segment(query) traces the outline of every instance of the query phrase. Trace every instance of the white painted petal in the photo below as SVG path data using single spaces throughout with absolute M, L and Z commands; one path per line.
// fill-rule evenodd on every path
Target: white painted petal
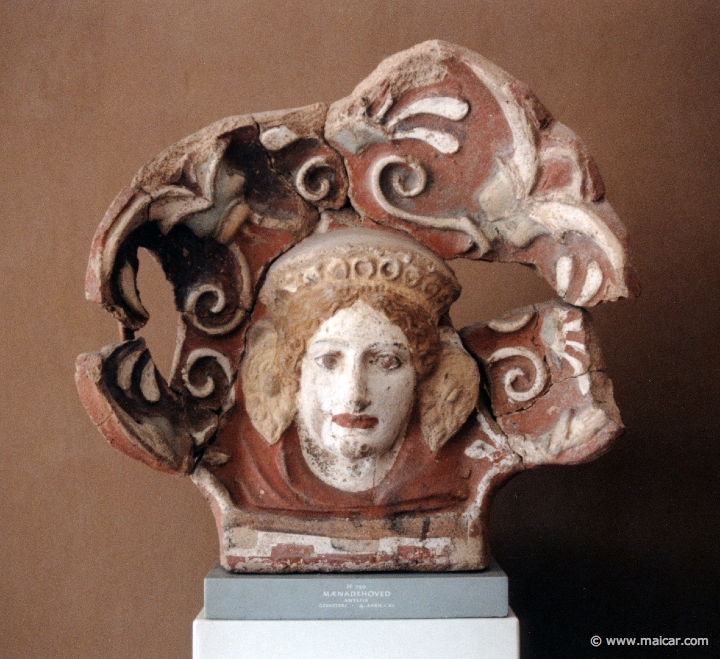
M 594 260 L 589 263 L 583 287 L 579 297 L 574 303 L 579 306 L 586 304 L 589 300 L 593 298 L 599 289 L 603 281 L 603 274 L 599 265 Z
M 566 352 L 561 354 L 562 359 L 564 359 L 569 363 L 573 370 L 573 375 L 578 375 L 582 373 L 584 369 L 581 361 L 577 358 L 571 355 Z
M 217 422 L 211 422 L 204 427 L 198 430 L 191 430 L 190 433 L 196 446 L 201 446 L 207 443 L 217 428 Z M 216 463 L 210 461 L 211 465 Z M 207 456 L 206 452 L 205 456 Z
M 513 135 L 513 151 L 511 157 L 524 185 L 523 193 L 528 195 L 535 182 L 538 166 L 538 156 L 534 131 L 524 108 L 513 96 L 511 87 L 502 80 L 503 74 L 484 65 L 468 61 L 468 65 L 493 95 L 500 107 Z
M 408 139 L 414 139 L 426 142 L 440 152 L 446 154 L 451 154 L 457 152 L 460 146 L 459 142 L 452 134 L 420 127 L 416 127 L 409 130 L 396 132 L 393 136 L 393 140 Z
M 118 385 L 122 390 L 127 392 L 132 387 L 132 374 L 140 356 L 144 353 L 144 348 L 141 347 L 128 355 L 121 361 L 117 368 L 116 381 Z
M 139 296 L 136 283 L 136 275 L 135 271 L 130 263 L 127 262 L 121 267 L 117 283 L 123 299 L 131 309 L 141 316 L 147 315 Z
M 475 460 L 488 459 L 492 459 L 495 455 L 499 453 L 495 447 L 481 440 L 477 440 L 465 449 L 465 455 L 470 458 Z
M 260 136 L 260 141 L 265 148 L 270 151 L 277 151 L 285 147 L 299 139 L 299 136 L 285 125 L 281 125 L 269 129 L 263 132 Z
M 571 347 L 577 351 L 583 353 L 587 353 L 585 345 L 579 342 L 570 340 L 566 342 L 567 347 Z
M 161 394 L 156 377 L 156 370 L 152 361 L 148 361 L 142 372 L 140 382 L 140 389 L 143 396 L 148 402 L 155 403 L 160 400 Z
M 587 373 L 581 376 L 577 379 L 579 389 L 582 395 L 586 395 L 590 389 L 590 378 Z
M 563 333 L 567 335 L 568 333 L 573 332 L 577 332 L 582 331 L 582 322 L 580 318 L 577 318 L 574 320 L 563 324 Z
M 570 433 L 570 425 L 573 414 L 572 409 L 563 410 L 550 434 L 548 448 L 547 447 L 548 454 L 552 456 L 556 455 L 564 448 L 568 441 Z
M 482 429 L 500 450 L 508 450 L 507 437 L 503 434 L 496 432 L 490 425 L 483 411 L 479 411 L 477 417 Z
M 567 231 L 574 231 L 588 236 L 602 249 L 616 273 L 622 273 L 625 266 L 625 252 L 621 243 L 615 235 L 599 216 L 593 213 L 587 208 L 582 208 L 569 204 L 552 201 L 531 204 L 528 213 L 532 220 L 540 224 L 550 230 L 556 240 L 560 240 Z
M 565 296 L 569 287 L 573 266 L 573 261 L 571 257 L 567 256 L 561 256 L 556 263 L 556 288 L 557 292 L 561 297 Z
M 431 97 L 418 100 L 412 103 L 401 111 L 388 122 L 388 128 L 391 130 L 400 122 L 406 118 L 420 114 L 430 114 L 446 118 L 454 121 L 458 121 L 464 118 L 469 111 L 470 107 L 466 101 L 451 97 Z
M 383 119 L 387 112 L 392 106 L 394 102 L 394 100 L 391 95 L 388 94 L 384 101 L 382 105 L 376 114 L 376 119 L 379 121 Z
M 515 315 L 505 318 L 503 317 L 489 321 L 486 325 L 491 329 L 500 333 L 509 333 L 517 331 L 526 326 L 533 317 L 535 313 L 527 313 L 519 316 Z

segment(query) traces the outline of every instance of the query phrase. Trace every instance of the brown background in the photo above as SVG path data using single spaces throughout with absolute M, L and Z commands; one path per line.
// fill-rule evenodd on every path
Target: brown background
M 443 38 L 477 50 L 529 85 L 553 113 L 585 139 L 605 178 L 609 199 L 632 233 L 634 258 L 644 287 L 641 299 L 603 306 L 594 313 L 628 432 L 611 453 L 586 466 L 542 469 L 516 477 L 498 495 L 490 521 L 493 551 L 511 577 L 511 602 L 522 621 L 524 657 L 642 656 L 639 650 L 592 651 L 589 636 L 707 636 L 718 653 L 719 531 L 718 349 L 719 125 L 718 120 L 720 5 L 715 1 L 547 0 L 342 2 L 259 0 L 122 2 L 5 0 L 0 6 L 0 183 L 4 204 L 0 237 L 2 305 L 0 489 L 0 657 L 189 658 L 192 620 L 202 605 L 202 577 L 216 559 L 217 541 L 210 511 L 191 482 L 156 473 L 112 450 L 98 435 L 77 399 L 72 380 L 75 356 L 116 340 L 116 326 L 108 314 L 83 299 L 82 284 L 90 239 L 109 202 L 140 166 L 166 146 L 223 116 L 332 101 L 347 94 L 383 57 L 428 38 Z M 459 266 L 467 290 L 454 318 L 463 325 L 551 294 L 534 274 L 517 266 Z M 154 317 L 145 335 L 165 375 L 170 361 L 174 323 L 168 288 L 158 267 L 146 257 L 141 268 L 141 292 Z M 706 656 L 686 647 L 677 656 Z M 676 656 L 670 647 L 648 656 Z

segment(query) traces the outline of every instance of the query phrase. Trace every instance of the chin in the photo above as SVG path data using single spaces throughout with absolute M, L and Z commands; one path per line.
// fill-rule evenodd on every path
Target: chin
M 365 434 L 350 446 L 343 447 L 341 450 L 342 454 L 348 459 L 355 460 L 380 456 L 390 451 L 396 442 L 396 439 L 391 442 L 373 443 L 367 435 Z

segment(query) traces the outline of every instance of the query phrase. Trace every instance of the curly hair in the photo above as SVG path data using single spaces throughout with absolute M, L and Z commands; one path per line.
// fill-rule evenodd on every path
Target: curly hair
M 438 326 L 423 308 L 382 284 L 371 285 L 331 285 L 299 291 L 293 294 L 276 298 L 276 310 L 272 318 L 278 335 L 276 363 L 285 380 L 296 387 L 299 382 L 302 359 L 306 351 L 308 342 L 324 322 L 340 310 L 351 306 L 359 300 L 384 315 L 401 329 L 407 338 L 412 361 L 420 380 L 431 374 L 437 364 L 440 342 Z

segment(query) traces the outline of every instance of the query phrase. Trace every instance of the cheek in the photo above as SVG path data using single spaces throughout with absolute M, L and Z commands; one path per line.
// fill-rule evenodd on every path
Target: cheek
M 409 411 L 413 404 L 415 384 L 415 375 L 413 370 L 404 371 L 398 372 L 392 372 L 378 379 L 373 386 L 374 399 L 377 401 L 378 409 L 390 415 L 404 417 Z
M 327 410 L 331 404 L 333 393 L 337 391 L 337 379 L 332 372 L 314 368 L 314 364 L 308 364 L 303 366 L 300 383 L 300 404 L 305 407 L 306 417 L 310 411 L 316 413 L 322 410 Z
M 327 372 L 321 372 L 315 380 L 315 390 L 314 395 L 320 408 L 326 411 L 329 410 L 339 389 L 339 382 L 336 374 Z
M 405 414 L 409 413 L 413 405 L 416 380 L 416 378 L 414 370 L 404 375 L 404 376 L 398 384 L 397 389 L 398 391 L 397 400 L 399 408 L 403 410 Z

